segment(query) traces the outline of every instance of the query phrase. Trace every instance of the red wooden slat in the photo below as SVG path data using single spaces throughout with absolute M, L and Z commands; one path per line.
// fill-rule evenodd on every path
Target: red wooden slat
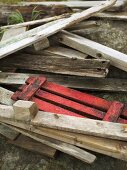
M 125 104 L 115 101 L 113 101 L 112 104 L 109 109 L 105 115 L 105 116 L 103 120 L 106 121 L 112 122 L 116 122 L 120 115 L 123 109 L 124 105 Z
M 54 93 L 61 96 L 68 98 L 77 102 L 79 102 L 93 107 L 103 110 L 108 110 L 111 104 L 111 102 L 105 100 L 95 96 L 87 94 L 88 93 L 84 93 L 74 90 L 73 90 L 69 88 L 64 87 L 51 82 L 46 82 L 42 87 L 42 89 L 46 90 L 52 93 Z
M 82 113 L 82 115 L 85 115 L 90 117 L 91 116 L 93 117 L 94 115 L 94 118 L 103 119 L 105 113 L 96 109 L 83 105 L 65 98 L 58 96 L 42 90 L 38 90 L 36 93 L 36 96 L 40 98 L 45 100 L 46 98 L 46 101 L 56 103 L 54 104 L 59 105 L 65 108 L 68 108 L 68 110 L 73 110 L 73 111 L 78 113 Z
M 46 82 L 46 78 L 44 77 L 36 77 L 35 78 L 31 78 L 27 79 L 30 81 L 31 80 L 32 81 L 29 85 L 24 87 L 22 91 L 23 92 L 19 94 L 18 98 L 22 100 L 30 100 L 30 99 L 41 86 Z
M 50 112 L 60 114 L 65 114 L 66 115 L 79 117 L 84 118 L 84 116 L 77 114 L 73 112 L 60 107 L 47 102 L 39 99 L 35 97 L 34 98 L 33 96 L 32 101 L 36 103 L 40 111 L 41 110 L 46 112 Z
M 127 119 L 118 118 L 117 123 L 120 123 L 127 124 Z

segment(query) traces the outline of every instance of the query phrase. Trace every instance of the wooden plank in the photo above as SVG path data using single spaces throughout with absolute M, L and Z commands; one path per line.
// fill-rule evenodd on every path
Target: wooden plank
M 56 152 L 56 149 L 53 148 L 48 146 L 36 141 L 31 138 L 21 134 L 16 140 L 8 140 L 7 142 L 10 144 L 12 144 L 25 149 L 31 151 L 36 152 L 49 157 L 52 158 L 54 158 L 56 154 L 57 150 Z
M 94 162 L 96 158 L 96 156 L 94 156 L 94 155 L 87 152 L 86 151 L 79 148 L 70 144 L 68 144 L 64 142 L 59 141 L 51 138 L 36 134 L 37 133 L 30 132 L 26 130 L 21 130 L 23 129 L 12 127 L 13 126 L 10 126 L 14 129 L 31 138 L 46 145 L 47 145 L 60 151 L 70 155 L 86 163 L 89 163 L 90 164 Z
M 55 47 L 50 47 L 44 50 L 44 52 L 47 52 L 53 55 L 55 54 L 56 55 L 62 56 L 73 59 L 84 59 L 88 57 L 89 56 L 76 50 L 70 49 L 72 48 L 67 48 L 59 46 L 53 46 Z
M 0 124 L 0 134 L 7 138 L 11 140 L 15 140 L 19 135 L 19 132 L 16 131 L 10 128 L 4 124 Z
M 114 20 L 119 20 L 122 21 L 120 20 L 127 21 L 127 13 L 125 12 L 118 12 L 120 13 L 116 12 L 118 13 L 112 12 L 113 13 L 109 12 L 102 12 L 104 13 L 99 13 L 95 15 L 94 14 L 94 18 L 96 18 L 101 19 L 99 18 L 103 19 Z
M 31 30 L 26 32 L 27 33 L 22 34 L 18 36 L 13 37 L 10 39 L 6 41 L 0 43 L 0 59 L 19 50 L 20 50 L 35 43 L 56 33 L 74 24 L 82 21 L 89 18 L 89 17 L 94 15 L 94 14 L 98 12 L 102 12 L 102 11 L 107 9 L 114 5 L 116 2 L 116 0 L 109 0 L 111 1 L 106 1 L 106 2 L 102 4 L 91 8 L 80 13 L 72 14 L 72 16 L 68 18 L 64 19 L 57 20 L 58 22 L 53 24 L 44 29 L 42 29 L 42 26 L 39 32 L 39 29 L 40 27 L 37 27 L 38 31 L 33 34 L 31 34 Z M 24 37 L 25 34 L 25 39 Z M 52 24 L 51 22 L 50 24 Z
M 13 96 L 13 92 L 1 87 L 0 88 L 0 103 L 2 104 L 11 105 L 15 102 L 12 100 L 11 99 L 12 94 Z
M 105 122 L 97 120 L 88 119 L 84 118 L 81 118 L 70 116 L 58 114 L 56 114 L 44 112 L 39 111 L 35 117 L 36 118 L 32 119 L 31 124 L 35 126 L 45 127 L 62 130 L 79 133 L 84 134 L 88 134 L 90 135 L 102 137 L 114 139 L 127 141 L 127 134 L 126 132 L 127 126 L 123 124 L 117 123 Z M 10 106 L 8 106 L 0 105 L 0 119 L 1 121 L 8 120 L 14 120 L 14 115 L 17 113 L 14 113 L 13 108 Z M 71 121 L 71 125 L 70 123 Z
M 48 81 L 54 82 L 58 84 L 63 85 L 63 86 L 72 88 L 85 90 L 98 91 L 104 91 L 121 92 L 127 92 L 127 81 L 126 79 L 108 78 L 95 78 L 81 77 L 77 76 L 75 80 L 75 76 L 69 76 L 54 74 L 43 73 L 44 76 L 47 77 Z M 39 74 L 33 74 L 15 73 L 5 72 L 1 72 L 0 75 L 0 84 L 20 84 L 18 85 L 24 84 L 27 79 L 31 76 L 39 76 Z
M 116 67 L 122 70 L 127 71 L 127 55 L 125 54 L 110 48 L 100 44 L 93 41 L 79 36 L 68 32 L 63 31 L 63 32 L 59 34 L 59 40 L 61 43 L 73 48 L 80 51 L 85 53 L 96 58 L 104 58 L 110 60 L 111 64 Z
M 99 26 L 97 22 L 95 21 L 84 21 L 86 22 L 83 21 L 79 23 L 74 25 L 69 28 L 66 29 L 69 30 L 74 30 L 85 29 L 89 28 L 98 27 Z
M 70 15 L 68 14 L 62 14 L 64 15 L 55 16 L 41 19 L 32 21 L 25 22 L 17 24 L 9 25 L 4 26 L 0 27 L 0 29 L 15 29 L 25 27 L 36 25 L 40 25 L 46 23 L 59 19 L 64 18 Z M 92 25 L 92 22 L 91 23 Z
M 126 125 L 121 124 L 117 123 L 106 122 L 95 120 L 83 118 L 81 118 L 70 116 L 65 115 L 41 112 L 38 112 L 36 116 L 32 121 L 31 123 L 36 126 L 40 126 L 52 128 L 62 130 L 79 133 L 83 134 L 87 134 L 97 136 L 109 138 L 120 140 L 127 140 L 127 134 L 125 133 Z M 70 123 L 71 121 L 71 125 Z
M 52 73 L 56 73 L 68 75 L 86 76 L 95 77 L 105 77 L 107 74 L 108 73 L 109 61 L 104 59 L 78 59 L 63 57 L 56 55 L 48 55 L 44 53 L 45 54 L 38 55 L 34 55 L 22 53 L 23 54 L 18 54 L 18 58 L 17 55 L 17 54 L 7 58 L 1 60 L 0 65 L 2 67 L 6 67 L 22 69 L 29 69 L 48 72 Z
M 20 129 L 27 129 L 29 132 L 29 130 L 37 134 L 41 134 L 40 135 L 49 137 L 55 139 L 78 146 L 82 148 L 83 148 L 97 152 L 103 154 L 116 158 L 126 161 L 127 159 L 127 152 L 126 147 L 127 143 L 125 142 L 109 139 L 102 138 L 86 135 L 79 134 L 75 133 L 67 132 L 59 130 L 57 130 L 46 128 L 40 127 L 36 128 L 32 126 L 29 129 L 29 125 L 28 125 L 21 123 L 12 121 L 4 120 L 8 124 L 15 126 L 20 127 Z
M 48 16 L 48 17 L 50 16 L 52 17 L 57 15 L 61 15 L 65 13 L 71 13 L 72 11 L 72 9 L 71 8 L 64 5 L 58 6 L 60 5 L 55 6 L 55 7 L 51 5 L 49 6 L 44 5 L 28 4 L 29 5 L 25 4 L 20 4 L 22 3 L 7 5 L 9 4 L 2 4 L 0 3 L 1 8 L 0 9 L 0 22 L 4 24 L 7 24 L 7 20 L 10 15 L 17 10 L 22 14 L 23 18 L 25 18 L 25 21 L 30 21 L 31 19 L 32 11 L 36 8 L 37 11 L 43 11 L 43 13 L 41 13 L 39 18 L 37 19 L 41 19 Z
M 60 2 L 56 1 L 46 1 L 44 2 L 28 2 L 22 3 L 26 5 L 26 4 L 28 5 L 32 4 L 37 5 L 47 5 L 45 6 L 54 5 L 66 5 L 72 8 L 80 8 L 85 9 L 89 8 L 93 6 L 100 5 L 98 4 L 106 2 L 104 1 L 64 1 Z M 112 11 L 117 10 L 121 8 L 124 7 L 125 1 L 123 0 L 118 0 L 114 6 L 107 10 L 114 10 Z

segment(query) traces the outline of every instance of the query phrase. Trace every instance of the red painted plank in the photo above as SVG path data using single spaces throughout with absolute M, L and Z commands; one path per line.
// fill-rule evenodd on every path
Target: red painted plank
M 80 103 L 88 105 L 99 109 L 107 111 L 109 108 L 112 102 L 110 102 L 95 96 L 87 94 L 88 93 L 84 93 L 74 90 L 73 90 L 69 88 L 64 87 L 51 82 L 46 82 L 42 87 L 42 89 L 46 90 L 52 93 L 65 97 L 77 102 L 81 102 Z
M 117 121 L 123 109 L 124 105 L 125 104 L 115 101 L 113 101 L 112 104 L 109 109 L 105 115 L 104 120 L 103 118 L 104 121 L 115 122 Z
M 67 108 L 69 110 L 71 110 L 77 113 L 81 113 L 81 114 L 86 116 L 91 117 L 91 116 L 98 119 L 103 119 L 105 113 L 96 109 L 95 109 L 91 107 L 86 106 L 82 104 L 80 104 L 76 102 L 70 100 L 63 97 L 58 96 L 42 90 L 38 90 L 36 93 L 36 97 L 40 97 L 38 98 L 43 99 L 49 102 L 54 103 L 57 105 L 62 106 L 60 107 Z
M 42 76 L 38 77 L 33 77 L 35 78 L 32 77 L 27 80 L 32 82 L 31 83 L 23 88 L 22 93 L 19 94 L 18 98 L 21 100 L 30 100 L 30 99 L 41 86 L 46 82 L 46 78 L 44 77 L 40 77 Z
M 79 117 L 84 118 L 84 116 L 77 114 L 73 112 L 60 107 L 47 102 L 39 99 L 35 97 L 34 98 L 33 96 L 32 101 L 36 103 L 40 111 L 41 110 L 47 112 L 55 113 L 60 114 L 65 114 L 66 115 Z
M 118 118 L 118 121 L 116 122 L 120 123 L 127 124 L 127 119 Z

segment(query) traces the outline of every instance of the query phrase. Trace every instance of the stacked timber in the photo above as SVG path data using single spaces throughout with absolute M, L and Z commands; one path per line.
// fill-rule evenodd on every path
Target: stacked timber
M 0 48 L 0 134 L 6 137 L 9 143 L 47 156 L 51 158 L 55 157 L 58 151 L 68 154 L 87 163 L 91 164 L 96 160 L 96 156 L 89 151 L 92 151 L 113 157 L 122 160 L 127 161 L 127 106 L 123 103 L 115 101 L 110 102 L 95 96 L 90 96 L 86 93 L 81 94 L 80 90 L 86 90 L 120 92 L 127 92 L 127 55 L 121 52 L 89 39 L 85 37 L 95 33 L 102 31 L 98 20 L 103 19 L 127 21 L 126 10 L 126 1 L 108 0 L 110 1 L 67 1 L 57 2 L 53 1 L 39 2 L 24 2 L 17 4 L 9 5 L 1 4 L 0 13 L 1 35 Z M 7 24 L 7 22 L 13 13 L 20 15 L 22 22 Z M 120 77 L 109 77 L 110 72 L 115 74 L 119 73 Z M 28 88 L 32 95 L 29 97 L 21 93 L 28 92 Z M 36 10 L 37 16 L 32 20 L 32 15 Z M 76 89 L 79 91 L 74 91 L 70 89 Z M 43 82 L 39 82 L 43 79 Z

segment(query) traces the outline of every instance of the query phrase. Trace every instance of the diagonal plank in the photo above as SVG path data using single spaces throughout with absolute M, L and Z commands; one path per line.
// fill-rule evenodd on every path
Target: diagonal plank
M 83 37 L 70 33 L 66 31 L 61 31 L 63 32 L 58 35 L 59 36 L 59 40 L 61 43 L 73 48 L 77 50 L 85 53 L 96 58 L 104 58 L 110 60 L 110 63 L 114 66 L 122 70 L 127 71 L 127 55 L 116 50 L 110 48 L 98 43 Z
M 54 34 L 60 31 L 65 28 L 69 27 L 70 26 L 86 19 L 87 19 L 92 16 L 98 12 L 101 12 L 107 9 L 112 6 L 116 3 L 116 0 L 109 0 L 111 1 L 106 1 L 106 2 L 97 6 L 87 9 L 89 10 L 82 11 L 84 12 L 74 14 L 70 17 L 66 19 L 61 19 L 56 21 L 58 22 L 51 24 L 53 23 L 47 23 L 51 26 L 45 26 L 46 24 L 44 26 L 40 27 L 40 32 L 37 26 L 35 33 L 32 33 L 31 35 L 31 30 L 26 32 L 27 33 L 21 34 L 18 36 L 12 37 L 11 39 L 4 41 L 0 43 L 0 59 L 6 56 L 24 48 L 33 44 L 44 39 L 45 38 Z M 24 34 L 26 35 L 24 39 Z M 44 28 L 45 27 L 47 28 Z M 34 29 L 33 30 L 34 32 Z

